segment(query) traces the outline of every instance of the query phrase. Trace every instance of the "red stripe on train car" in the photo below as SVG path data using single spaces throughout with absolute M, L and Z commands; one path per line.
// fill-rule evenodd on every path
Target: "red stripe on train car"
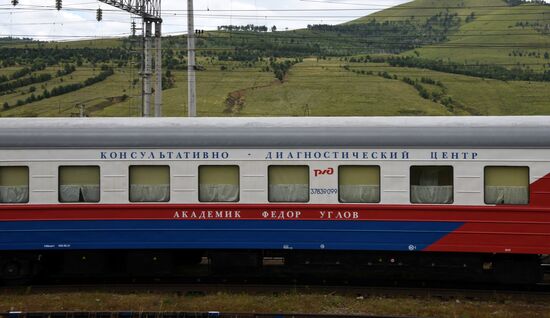
M 315 204 L 311 205 L 283 204 L 270 205 L 262 204 L 194 204 L 190 205 L 180 204 L 56 204 L 52 205 L 0 205 L 0 221 L 74 220 L 214 220 L 301 220 L 338 221 L 344 220 L 355 221 L 402 221 L 443 222 L 505 223 L 518 224 L 550 224 L 550 209 L 546 208 L 529 206 L 467 206 L 445 205 L 344 205 L 340 204 L 322 205 Z

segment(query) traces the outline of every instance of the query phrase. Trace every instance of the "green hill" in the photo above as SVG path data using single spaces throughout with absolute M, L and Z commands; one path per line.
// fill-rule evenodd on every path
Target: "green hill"
M 493 13 L 505 8 L 507 4 L 505 0 L 417 0 L 384 10 L 373 14 L 350 22 L 351 23 L 365 23 L 373 19 L 387 21 L 393 21 L 414 20 L 419 23 L 423 23 L 432 17 L 437 15 L 443 12 L 447 12 L 451 14 L 456 14 L 465 22 L 466 18 L 474 12 L 478 15 L 485 15 Z
M 406 53 L 408 55 L 414 55 L 429 59 L 437 59 L 472 64 L 478 63 L 485 64 L 500 64 L 509 68 L 518 65 L 532 68 L 539 71 L 546 69 L 549 65 L 550 60 L 544 56 L 550 52 L 550 5 L 545 5 L 538 3 L 527 3 L 519 5 L 510 5 L 506 0 L 416 0 L 372 15 L 352 22 L 353 23 L 365 23 L 372 20 L 397 21 L 415 21 L 422 23 L 434 16 L 447 14 L 451 15 L 456 14 L 456 19 L 461 20 L 455 27 L 449 29 L 446 41 L 417 48 Z
M 448 115 L 518 115 L 550 114 L 550 6 L 539 3 L 522 3 L 500 0 L 417 0 L 341 25 L 310 25 L 307 29 L 284 32 L 256 32 L 243 27 L 207 32 L 199 37 L 198 112 L 200 116 L 229 116 Z M 133 38 L 66 42 L 4 41 L 0 47 L 0 116 L 66 116 L 77 114 L 81 105 L 89 116 L 138 116 L 141 102 L 139 43 Z M 169 116 L 184 116 L 186 112 L 186 54 L 184 37 L 165 37 L 163 45 L 164 83 L 164 115 Z

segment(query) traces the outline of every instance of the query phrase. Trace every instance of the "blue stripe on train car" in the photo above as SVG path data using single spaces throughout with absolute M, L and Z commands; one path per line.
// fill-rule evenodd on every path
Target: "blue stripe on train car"
M 154 249 L 158 248 L 219 249 L 319 249 L 344 250 L 422 250 L 464 224 L 457 222 L 407 222 L 353 221 L 186 221 L 161 221 L 151 220 L 137 221 L 32 221 L 0 222 L 0 250 L 78 249 Z

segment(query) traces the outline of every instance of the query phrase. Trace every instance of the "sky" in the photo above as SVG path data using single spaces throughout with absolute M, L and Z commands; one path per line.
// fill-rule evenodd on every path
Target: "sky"
M 310 24 L 337 24 L 370 14 L 383 9 L 410 1 L 410 0 L 246 0 L 195 0 L 195 29 L 214 30 L 220 25 L 242 25 L 249 24 L 275 26 L 279 30 L 303 28 Z M 101 37 L 111 37 L 126 36 L 130 34 L 132 18 L 131 14 L 97 1 L 87 0 L 63 0 L 63 9 L 58 11 L 54 8 L 55 0 L 20 0 L 17 6 L 13 7 L 10 0 L 0 0 L 0 37 L 28 37 L 40 40 L 59 40 L 63 41 Z M 163 34 L 167 35 L 184 34 L 187 28 L 187 0 L 162 0 Z M 96 11 L 99 7 L 103 9 L 103 21 L 96 22 Z

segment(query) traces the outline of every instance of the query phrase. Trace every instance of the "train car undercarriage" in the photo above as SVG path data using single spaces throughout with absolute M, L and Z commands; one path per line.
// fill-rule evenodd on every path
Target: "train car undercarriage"
M 310 283 L 331 281 L 336 282 L 352 282 L 357 284 L 386 280 L 421 281 L 470 282 L 533 285 L 543 280 L 543 264 L 545 257 L 540 255 L 449 253 L 364 252 L 360 251 L 302 251 L 296 250 L 282 251 L 262 250 L 110 250 L 102 251 L 83 250 L 72 251 L 0 252 L 0 279 L 7 284 L 25 284 L 35 279 L 47 279 L 52 277 L 73 278 L 165 278 L 203 280 L 211 278 L 236 279 L 255 279 L 263 281 L 289 280 L 289 281 Z

